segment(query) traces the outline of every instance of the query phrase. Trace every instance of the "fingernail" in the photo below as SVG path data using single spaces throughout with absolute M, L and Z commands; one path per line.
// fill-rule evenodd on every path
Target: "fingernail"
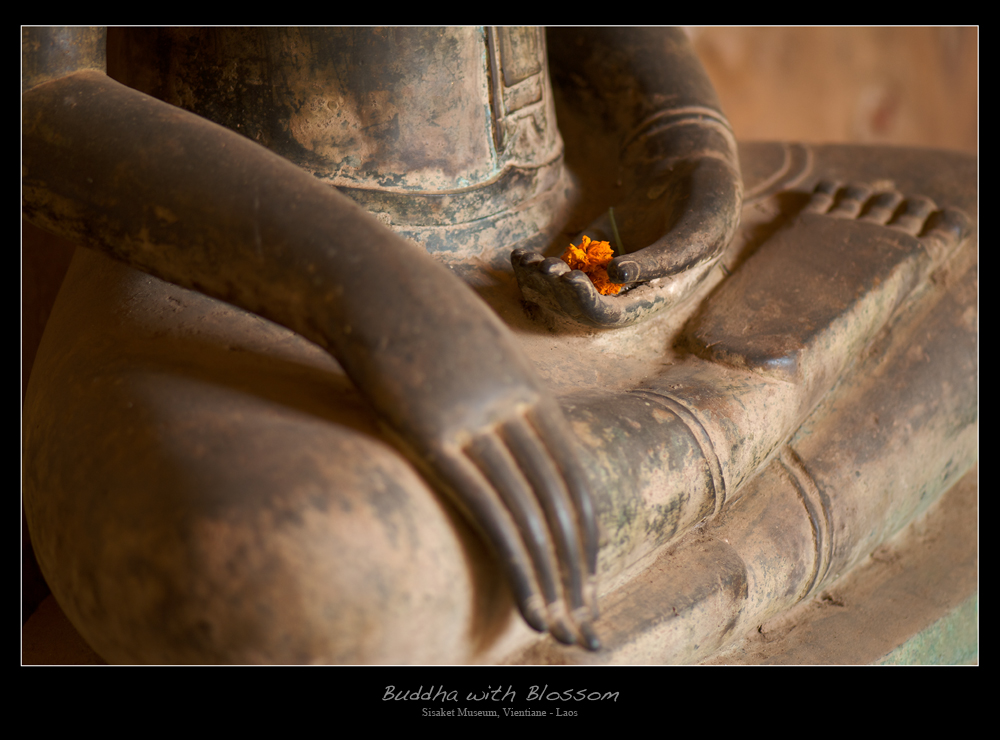
M 584 646 L 591 651 L 597 651 L 601 649 L 601 643 L 593 629 L 592 625 L 588 623 L 582 623 L 580 626 L 580 630 Z
M 569 266 L 561 260 L 554 258 L 547 258 L 541 263 L 540 271 L 544 274 L 558 276 L 570 272 Z
M 610 263 L 607 269 L 609 277 L 614 283 L 629 283 L 638 280 L 640 272 L 638 264 L 633 261 L 621 261 L 615 260 Z

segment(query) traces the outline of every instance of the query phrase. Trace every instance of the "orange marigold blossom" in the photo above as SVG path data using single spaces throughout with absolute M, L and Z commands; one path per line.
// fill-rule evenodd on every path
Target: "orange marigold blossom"
M 607 241 L 596 242 L 583 235 L 580 247 L 570 244 L 562 256 L 562 260 L 572 269 L 583 271 L 591 280 L 601 295 L 613 295 L 618 293 L 624 286 L 610 282 L 607 272 L 607 266 L 614 257 L 614 251 Z

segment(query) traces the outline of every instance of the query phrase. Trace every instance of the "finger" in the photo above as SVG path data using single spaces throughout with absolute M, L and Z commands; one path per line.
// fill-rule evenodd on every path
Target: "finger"
M 734 234 L 738 225 L 741 199 L 741 187 L 738 176 L 728 164 L 719 159 L 707 157 L 691 164 L 690 172 L 678 179 L 676 185 L 663 191 L 662 199 L 644 204 L 642 208 L 680 209 L 681 214 L 669 228 L 669 232 L 661 235 L 647 247 L 615 258 L 607 268 L 611 281 L 618 283 L 630 283 L 672 275 L 719 256 Z
M 460 505 L 466 509 L 467 519 L 476 524 L 497 555 L 513 591 L 520 612 L 527 623 L 538 632 L 546 632 L 549 628 L 544 601 L 532 575 L 531 559 L 525 549 L 515 523 L 507 509 L 497 498 L 492 487 L 470 459 L 461 454 L 444 454 L 436 462 L 435 468 L 450 486 Z
M 589 483 L 583 474 L 577 452 L 569 441 L 571 437 L 566 425 L 558 415 L 558 410 L 541 409 L 528 413 L 528 419 L 549 451 L 551 456 L 564 480 L 577 512 L 578 520 L 583 536 L 584 555 L 588 574 L 596 576 L 598 548 L 597 518 Z
M 512 251 L 511 255 L 512 263 L 515 267 L 531 267 L 539 264 L 545 259 L 542 255 L 526 249 L 520 248 Z
M 560 259 L 552 257 L 543 260 L 539 267 L 541 273 L 549 276 L 556 277 L 569 273 L 571 270 L 567 263 Z
M 557 574 L 558 570 L 550 544 L 545 515 L 535 499 L 527 483 L 507 449 L 492 433 L 480 435 L 468 445 L 466 452 L 489 481 L 500 496 L 520 531 L 522 539 L 534 564 L 534 570 L 546 604 L 554 603 L 558 597 Z
M 584 600 L 589 609 L 590 621 L 596 621 L 599 617 L 596 582 L 597 560 L 599 545 L 597 519 L 589 483 L 584 475 L 567 429 L 558 412 L 541 409 L 528 415 L 530 422 L 547 448 L 565 482 L 577 513 L 578 525 L 582 533 L 584 556 L 587 576 L 584 586 Z M 586 646 L 593 650 L 599 649 L 600 643 L 588 620 L 580 619 L 580 626 Z
M 576 513 L 562 476 L 534 431 L 526 422 L 519 420 L 504 425 L 502 432 L 515 459 L 531 485 L 547 517 L 562 569 L 564 590 L 573 621 L 581 626 L 581 635 L 589 642 L 593 639 L 589 613 L 584 595 L 585 565 Z M 553 628 L 553 635 L 559 637 Z
M 587 315 L 595 315 L 599 308 L 602 298 L 595 287 L 593 282 L 586 274 L 579 270 L 573 270 L 560 276 L 560 284 L 562 288 L 560 294 L 564 307 L 570 315 L 582 311 Z

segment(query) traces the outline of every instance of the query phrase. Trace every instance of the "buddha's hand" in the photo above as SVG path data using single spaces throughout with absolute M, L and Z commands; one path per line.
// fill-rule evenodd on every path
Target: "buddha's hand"
M 98 72 L 84 71 L 33 87 L 24 96 L 24 212 L 35 224 L 104 252 L 158 277 L 221 299 L 279 323 L 329 349 L 388 428 L 429 476 L 454 498 L 496 551 L 527 622 L 563 641 L 597 645 L 590 626 L 594 615 L 597 542 L 594 510 L 566 422 L 509 331 L 469 287 L 422 249 L 396 235 L 328 185 L 242 136 L 118 84 Z
M 520 250 L 512 256 L 516 276 L 527 297 L 586 324 L 601 326 L 627 325 L 678 303 L 688 296 L 713 268 L 737 231 L 742 203 L 742 184 L 734 142 L 725 121 L 706 112 L 683 111 L 657 118 L 626 147 L 623 156 L 623 198 L 582 233 L 597 241 L 608 241 L 622 252 L 606 266 L 608 279 L 620 292 L 602 295 L 585 273 L 570 269 L 558 260 Z
M 559 266 L 557 258 L 522 252 L 512 256 L 515 272 L 526 298 L 583 323 L 604 327 L 629 324 L 676 304 L 690 294 L 713 267 L 736 232 L 742 204 L 742 184 L 735 140 L 711 83 L 683 29 L 643 27 L 566 27 L 547 30 L 547 43 L 555 96 L 578 123 L 567 132 L 567 161 L 576 159 L 584 189 L 594 186 L 607 207 L 613 206 L 623 251 L 606 269 L 610 283 L 625 287 L 616 293 L 599 294 L 585 274 Z M 594 147 L 617 150 L 617 168 L 595 173 L 591 162 Z M 616 244 L 610 219 L 603 217 L 584 232 L 592 239 Z M 616 193 L 607 193 L 592 183 L 616 182 Z
M 536 630 L 549 632 L 562 643 L 599 647 L 591 625 L 597 617 L 595 579 L 598 542 L 593 504 L 566 420 L 507 328 L 466 285 L 449 275 L 448 290 L 424 297 L 422 284 L 399 279 L 398 305 L 424 305 L 426 309 L 401 311 L 391 323 L 375 318 L 367 324 L 385 326 L 377 351 L 364 353 L 370 365 L 349 370 L 386 425 L 428 477 L 451 496 L 496 552 L 524 619 Z M 413 260 L 410 269 L 426 260 Z
M 609 264 L 608 273 L 611 282 L 628 285 L 660 278 L 670 278 L 699 267 L 714 265 L 737 231 L 742 203 L 742 184 L 736 156 L 735 142 L 726 142 L 722 123 L 712 118 L 690 115 L 674 124 L 678 130 L 661 132 L 660 137 L 669 136 L 669 141 L 663 148 L 669 153 L 662 153 L 655 135 L 633 143 L 630 148 L 639 150 L 626 158 L 633 181 L 626 197 L 613 211 L 624 252 Z M 605 233 L 611 232 L 608 215 L 594 226 Z

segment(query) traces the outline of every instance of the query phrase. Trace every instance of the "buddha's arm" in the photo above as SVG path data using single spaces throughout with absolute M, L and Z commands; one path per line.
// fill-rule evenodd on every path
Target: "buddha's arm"
M 507 330 L 468 287 L 427 254 L 386 229 L 343 196 L 280 157 L 237 134 L 116 83 L 98 71 L 79 71 L 31 86 L 23 95 L 23 213 L 30 221 L 171 282 L 214 296 L 291 328 L 330 351 L 418 465 L 455 498 L 497 551 L 526 621 L 566 642 L 580 641 L 597 646 L 589 626 L 594 616 L 595 528 L 589 493 L 578 469 L 564 419 Z
M 613 260 L 607 272 L 615 283 L 645 283 L 660 278 L 659 294 L 640 307 L 625 306 L 638 295 L 600 298 L 582 275 L 555 269 L 556 276 L 564 285 L 552 287 L 560 303 L 586 322 L 601 325 L 625 324 L 684 298 L 718 259 L 737 230 L 742 202 L 742 186 L 735 140 L 711 84 L 683 32 L 677 29 L 611 28 L 551 28 L 547 35 L 553 82 L 571 106 L 604 132 L 618 149 L 618 172 L 587 172 L 588 177 L 618 178 L 619 186 L 613 207 L 624 253 Z M 612 240 L 612 227 L 606 215 L 586 231 L 594 238 Z M 514 258 L 516 270 L 526 261 L 523 255 Z
M 614 259 L 608 275 L 617 282 L 626 283 L 671 275 L 718 256 L 736 231 L 743 194 L 734 138 L 710 82 L 683 32 L 678 29 L 616 28 L 571 28 L 551 30 L 549 37 L 554 78 L 582 78 L 601 109 L 606 126 L 618 133 L 625 199 L 616 210 L 616 220 L 628 254 Z

